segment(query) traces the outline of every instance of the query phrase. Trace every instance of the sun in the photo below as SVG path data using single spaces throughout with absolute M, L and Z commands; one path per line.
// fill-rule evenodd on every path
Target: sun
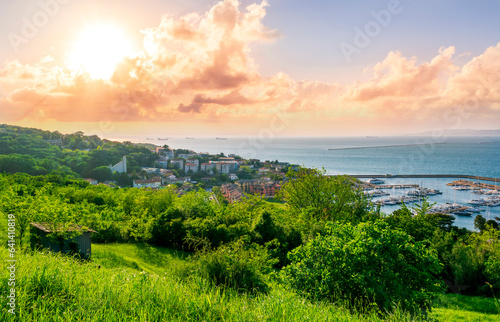
M 131 47 L 129 41 L 120 30 L 110 25 L 99 24 L 88 28 L 78 38 L 72 51 L 69 55 L 68 62 L 69 68 L 76 72 L 80 72 L 87 73 L 92 79 L 109 79 L 112 75 L 117 65 L 122 59 L 131 54 Z

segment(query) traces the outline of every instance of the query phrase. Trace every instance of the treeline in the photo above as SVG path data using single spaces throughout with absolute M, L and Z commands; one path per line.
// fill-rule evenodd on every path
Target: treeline
M 211 194 L 201 190 L 179 196 L 174 190 L 120 189 L 103 186 L 89 186 L 85 182 L 54 175 L 37 177 L 21 174 L 0 176 L 0 210 L 3 216 L 12 213 L 16 215 L 16 223 L 25 247 L 29 239 L 29 222 L 74 223 L 89 227 L 99 232 L 93 236 L 93 242 L 136 242 L 152 244 L 194 253 L 192 265 L 182 273 L 187 276 L 200 275 L 217 285 L 233 288 L 243 292 L 265 292 L 269 287 L 268 279 L 272 276 L 304 296 L 312 299 L 348 302 L 352 305 L 365 307 L 375 304 L 381 309 L 391 311 L 395 304 L 409 311 L 416 311 L 428 307 L 437 293 L 446 291 L 489 296 L 500 290 L 500 279 L 497 273 L 500 268 L 499 231 L 488 225 L 479 234 L 453 226 L 453 216 L 439 214 L 426 214 L 430 206 L 425 202 L 415 209 L 418 215 L 413 216 L 407 207 L 386 216 L 373 208 L 362 192 L 356 188 L 356 179 L 344 176 L 331 177 L 318 170 L 303 169 L 288 173 L 289 181 L 284 184 L 280 197 L 286 204 L 270 203 L 259 197 L 254 196 L 237 203 L 229 203 L 218 193 Z
M 139 173 L 141 166 L 152 166 L 158 156 L 145 147 L 136 145 L 129 142 L 120 143 L 107 140 L 103 140 L 96 136 L 86 136 L 81 132 L 64 135 L 58 132 L 52 132 L 0 124 L 0 172 L 15 173 L 26 173 L 32 175 L 42 175 L 53 174 L 63 176 L 69 176 L 73 178 L 92 178 L 103 182 L 109 180 L 115 181 L 122 186 L 131 186 L 131 179 L 124 174 L 112 173 L 107 166 L 118 163 L 125 154 L 127 158 L 127 168 L 130 173 Z

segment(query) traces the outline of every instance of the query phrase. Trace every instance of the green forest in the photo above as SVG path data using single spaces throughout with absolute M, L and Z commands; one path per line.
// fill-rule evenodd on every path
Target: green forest
M 132 171 L 151 165 L 158 156 L 145 147 L 126 142 L 112 142 L 78 132 L 71 135 L 2 125 L 0 135 L 0 233 L 2 258 L 8 254 L 7 240 L 10 214 L 15 216 L 17 257 L 19 258 L 16 285 L 16 315 L 8 314 L 9 271 L 4 267 L 0 273 L 0 321 L 175 321 L 179 320 L 232 321 L 289 321 L 386 320 L 395 321 L 464 319 L 483 321 L 500 321 L 500 234 L 497 221 L 476 220 L 477 233 L 454 226 L 454 217 L 446 214 L 429 214 L 430 204 L 425 200 L 412 209 L 406 207 L 389 214 L 383 213 L 368 200 L 355 179 L 348 176 L 327 176 L 324 170 L 303 168 L 289 171 L 278 195 L 271 202 L 259 196 L 248 196 L 240 201 L 231 203 L 218 191 L 210 192 L 200 189 L 180 194 L 173 186 L 155 190 L 92 185 L 81 179 L 87 177 L 122 180 L 127 185 L 128 175 L 114 178 L 107 167 L 127 155 Z M 30 247 L 32 222 L 44 222 L 63 227 L 74 224 L 92 229 L 93 256 L 85 261 L 77 254 L 57 254 Z M 49 236 L 57 241 L 74 231 L 61 228 Z M 47 140 L 62 140 L 62 148 Z

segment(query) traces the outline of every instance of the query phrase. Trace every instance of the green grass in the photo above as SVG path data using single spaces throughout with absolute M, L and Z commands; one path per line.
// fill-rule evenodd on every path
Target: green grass
M 265 198 L 267 199 L 263 199 L 268 203 L 271 204 L 276 207 L 284 209 L 286 208 L 286 203 L 280 200 L 278 200 L 274 198 Z
M 343 307 L 325 303 L 310 302 L 274 283 L 269 294 L 252 296 L 212 287 L 205 281 L 195 277 L 188 280 L 182 280 L 172 273 L 184 266 L 186 254 L 166 249 L 143 245 L 121 244 L 93 245 L 93 261 L 83 262 L 69 257 L 48 253 L 18 254 L 16 281 L 17 320 L 6 311 L 6 301 L 8 272 L 3 265 L 0 275 L 0 321 L 253 321 L 408 321 L 421 320 L 398 310 L 393 314 L 380 316 L 375 313 L 364 314 L 352 312 Z M 443 295 L 429 317 L 438 321 L 499 321 L 494 300 L 452 295 Z M 0 246 L 0 257 L 6 258 L 7 250 Z
M 496 299 L 492 298 L 474 297 L 455 294 L 447 294 L 445 295 L 441 295 L 435 305 L 435 307 L 430 315 L 430 317 L 440 321 L 500 321 L 500 302 Z
M 107 268 L 127 268 L 135 270 L 139 272 L 144 271 L 151 274 L 157 274 L 161 275 L 170 270 L 181 269 L 185 262 L 185 260 L 190 254 L 182 252 L 159 247 L 155 247 L 145 244 L 92 244 L 92 260 L 97 264 Z

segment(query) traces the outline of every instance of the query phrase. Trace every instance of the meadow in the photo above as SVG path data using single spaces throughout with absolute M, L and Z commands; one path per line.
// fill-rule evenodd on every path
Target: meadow
M 86 262 L 67 256 L 45 252 L 30 252 L 19 255 L 19 267 L 17 273 L 17 317 L 6 312 L 7 273 L 3 268 L 0 280 L 2 294 L 0 320 L 5 321 L 212 321 L 413 321 L 418 320 L 441 321 L 500 321 L 500 309 L 494 298 L 472 297 L 448 294 L 440 296 L 429 315 L 412 316 L 400 310 L 387 314 L 381 314 L 375 310 L 363 312 L 348 309 L 344 305 L 310 301 L 271 281 L 272 289 L 268 294 L 251 295 L 238 293 L 232 290 L 213 286 L 205 280 L 195 277 L 189 279 L 181 278 L 178 273 L 189 262 L 189 256 L 181 252 L 143 244 L 95 244 L 93 248 L 93 260 Z M 3 246 L 0 250 L 2 259 L 7 257 L 7 251 Z

